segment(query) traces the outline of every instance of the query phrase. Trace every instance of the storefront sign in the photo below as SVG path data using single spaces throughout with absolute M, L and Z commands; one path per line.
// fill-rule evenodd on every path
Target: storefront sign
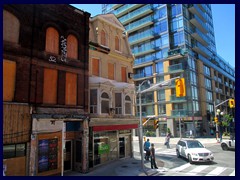
M 101 144 L 98 146 L 98 150 L 99 154 L 102 154 L 109 153 L 110 149 L 110 146 L 107 144 Z

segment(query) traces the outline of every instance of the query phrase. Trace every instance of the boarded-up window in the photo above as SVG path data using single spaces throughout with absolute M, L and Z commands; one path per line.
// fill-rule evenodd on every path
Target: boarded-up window
M 101 33 L 101 44 L 105 46 L 107 45 L 106 42 L 106 34 L 104 30 L 102 30 Z
M 66 88 L 65 104 L 68 105 L 77 105 L 77 75 L 72 73 L 66 73 L 66 86 L 65 90 Z
M 7 60 L 4 60 L 3 63 L 3 101 L 13 101 L 14 97 L 15 88 L 16 70 L 16 62 Z
M 59 54 L 59 34 L 57 30 L 52 27 L 48 27 L 50 28 L 47 28 L 46 35 L 46 40 L 45 49 L 47 52 L 56 53 L 54 54 Z
M 127 76 L 126 71 L 126 67 L 121 67 L 121 72 L 122 82 L 127 82 Z
M 15 43 L 18 43 L 19 39 L 19 35 L 20 25 L 19 21 L 14 15 L 9 12 L 5 10 L 3 10 L 3 40 Z
M 92 75 L 99 76 L 99 59 L 97 59 L 93 58 L 92 61 Z
M 110 63 L 108 63 L 108 79 L 114 80 L 114 72 L 115 74 L 114 69 L 114 64 Z
M 57 102 L 57 84 L 58 74 L 57 70 L 53 69 L 49 69 L 45 68 L 44 71 L 44 77 L 43 94 L 43 103 L 48 104 L 56 104 Z
M 78 42 L 77 38 L 73 35 L 69 34 L 71 35 L 68 35 L 67 40 L 67 57 L 75 59 L 78 59 Z
M 115 37 L 115 50 L 120 51 L 120 44 L 119 39 L 116 35 Z

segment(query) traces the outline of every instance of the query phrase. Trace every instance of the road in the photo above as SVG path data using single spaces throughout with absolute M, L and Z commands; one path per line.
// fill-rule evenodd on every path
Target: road
M 214 155 L 214 161 L 211 163 L 200 163 L 190 164 L 187 159 L 181 158 L 177 158 L 176 154 L 175 145 L 171 145 L 171 149 L 167 149 L 164 145 L 159 143 L 155 143 L 156 151 L 156 159 L 158 159 L 162 161 L 164 161 L 164 169 L 166 170 L 164 173 L 156 174 L 156 176 L 235 176 L 235 151 L 223 151 L 220 146 L 220 144 L 205 144 L 206 148 L 212 151 Z M 138 147 L 138 143 L 134 143 L 134 148 Z

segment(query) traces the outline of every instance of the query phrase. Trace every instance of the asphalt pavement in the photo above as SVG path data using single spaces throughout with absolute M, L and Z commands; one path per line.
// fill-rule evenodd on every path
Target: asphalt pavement
M 164 168 L 164 161 L 158 160 L 156 160 L 157 165 L 159 169 L 151 169 L 150 162 L 145 160 L 144 161 L 144 172 L 142 169 L 141 161 L 141 157 L 139 151 L 139 147 L 138 149 L 134 149 L 134 154 L 132 158 L 125 158 L 114 161 L 104 165 L 101 165 L 93 169 L 88 173 L 85 174 L 73 171 L 65 172 L 64 171 L 64 176 L 153 176 L 154 174 L 158 174 L 158 175 L 165 172 L 167 168 Z M 198 140 L 204 145 L 207 144 L 219 144 L 219 142 L 217 142 L 216 138 L 195 138 Z M 149 138 L 151 143 L 159 143 L 163 145 L 165 140 L 165 137 L 146 137 Z M 176 144 L 180 138 L 171 138 L 170 141 L 170 146 L 175 147 Z M 133 141 L 138 142 L 139 142 L 138 137 L 133 137 Z

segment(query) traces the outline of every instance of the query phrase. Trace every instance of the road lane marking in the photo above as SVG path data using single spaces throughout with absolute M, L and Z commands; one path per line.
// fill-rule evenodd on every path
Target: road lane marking
M 216 167 L 216 168 L 207 174 L 206 176 L 217 176 L 222 173 L 222 172 L 226 170 L 226 168 L 224 167 Z

